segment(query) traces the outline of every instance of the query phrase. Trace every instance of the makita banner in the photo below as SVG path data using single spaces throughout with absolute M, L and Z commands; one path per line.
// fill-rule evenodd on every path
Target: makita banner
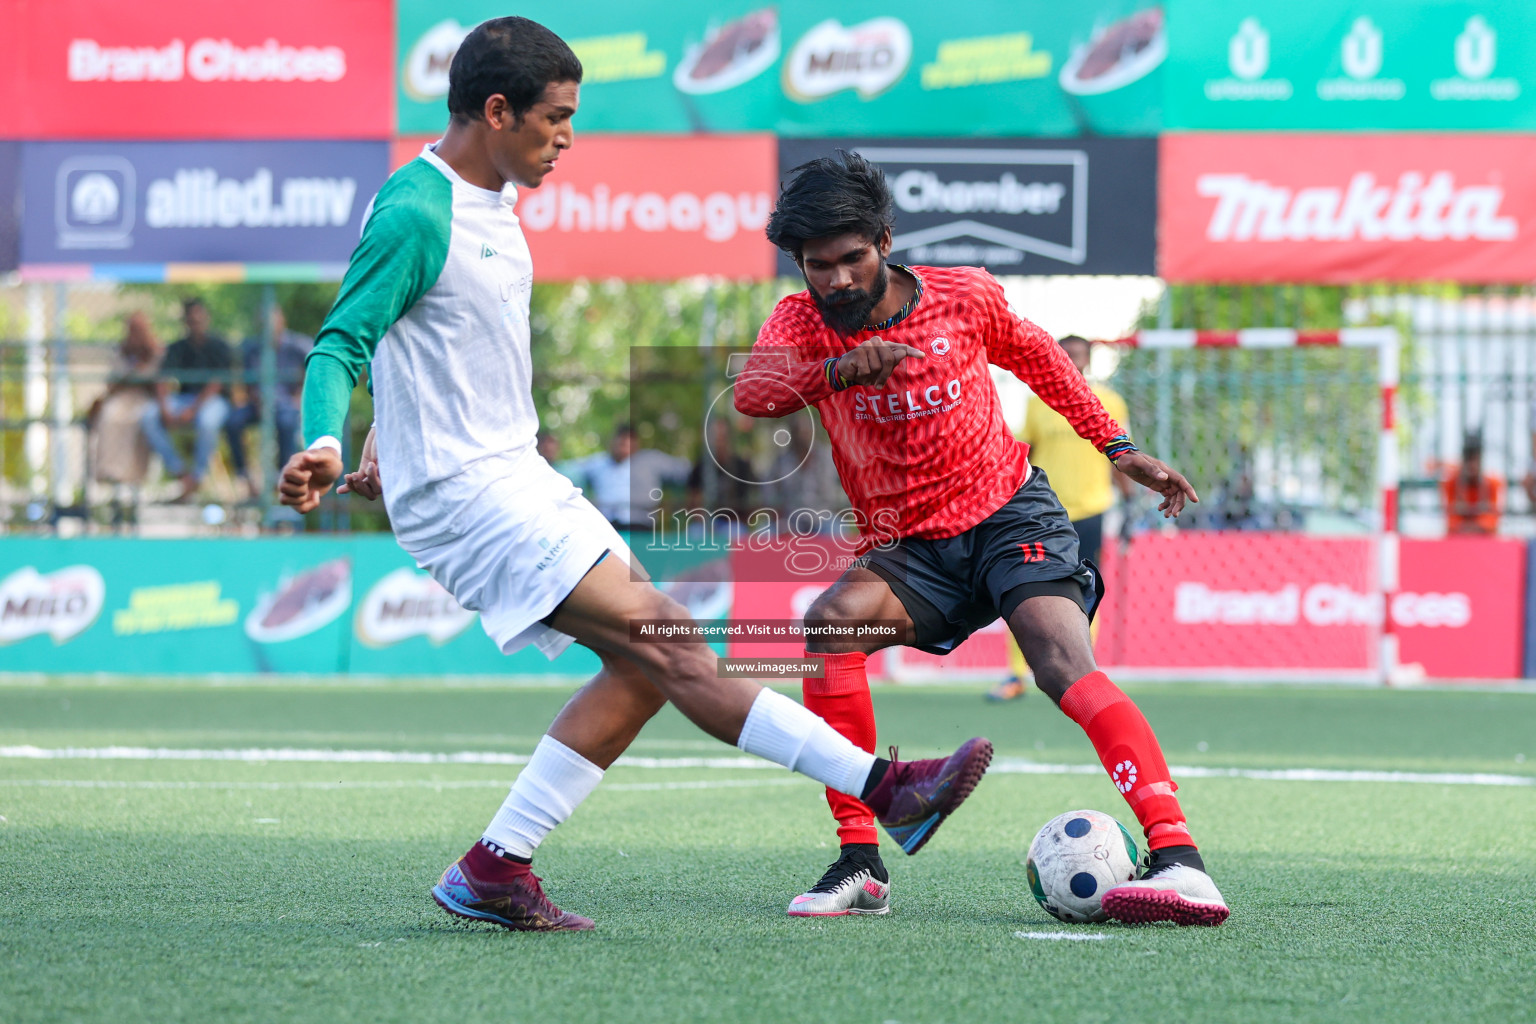
M 1170 280 L 1343 283 L 1356 281 L 1445 279 L 1476 283 L 1527 282 L 1536 276 L 1536 137 L 1508 135 L 1390 135 L 1194 134 L 1164 136 L 1160 142 L 1159 272 Z
M 892 259 L 898 262 L 937 266 L 973 265 L 1004 274 L 1152 274 L 1154 269 L 1158 143 L 1152 139 L 1084 139 L 1067 142 L 1025 144 L 1018 140 L 936 139 L 932 140 L 784 139 L 779 148 L 780 176 L 809 160 L 843 149 L 857 151 L 882 167 L 894 191 L 896 219 Z M 780 256 L 780 273 L 796 277 L 800 273 L 788 256 Z
M 388 144 L 383 142 L 214 142 L 200 143 L 25 143 L 22 148 L 22 188 L 25 196 L 21 248 L 22 265 L 297 262 L 344 263 L 357 243 L 364 209 L 387 175 Z
M 248 4 L 166 0 L 154 3 L 123 3 L 110 0 L 6 0 L 0 20 L 0 137 L 29 139 L 388 138 L 393 122 L 390 98 L 393 13 L 391 0 L 269 0 Z

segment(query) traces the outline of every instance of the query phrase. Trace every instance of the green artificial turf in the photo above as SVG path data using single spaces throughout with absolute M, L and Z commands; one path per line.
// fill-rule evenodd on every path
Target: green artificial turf
M 0 1021 L 725 1021 L 932 1022 L 1011 1021 L 1529 1021 L 1536 1011 L 1536 787 L 1191 777 L 1179 794 L 1234 915 L 1221 929 L 1059 925 L 1029 899 L 1021 861 L 1033 830 L 1061 810 L 1093 806 L 1135 823 L 1102 775 L 994 773 L 917 858 L 886 847 L 895 907 L 889 918 L 788 920 L 782 910 L 835 855 L 820 789 L 776 770 L 620 767 L 541 851 L 536 864 L 555 900 L 599 921 L 594 934 L 524 935 L 451 923 L 426 895 L 440 871 L 478 835 L 517 769 L 498 765 L 303 763 L 0 757 Z M 145 683 L 0 688 L 0 746 L 359 749 L 527 753 L 568 690 L 183 686 Z M 1523 693 L 1129 686 L 1161 734 L 1174 764 L 1216 767 L 1365 769 L 1536 775 L 1536 695 Z M 986 706 L 974 689 L 878 689 L 882 738 L 918 755 L 985 732 L 1005 758 L 1090 765 L 1093 753 L 1077 729 L 1036 693 L 1022 703 Z M 732 755 L 668 710 L 645 730 L 633 753 L 655 758 Z M 1019 934 L 1066 932 L 1103 941 L 1052 941 Z

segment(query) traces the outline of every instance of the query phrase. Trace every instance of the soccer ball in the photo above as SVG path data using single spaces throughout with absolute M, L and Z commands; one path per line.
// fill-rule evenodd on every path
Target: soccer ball
M 1101 906 L 1102 894 L 1110 888 L 1136 878 L 1138 851 L 1132 836 L 1115 818 L 1094 810 L 1081 810 L 1061 814 L 1043 826 L 1030 845 L 1026 862 L 1026 874 L 1032 895 L 1048 913 L 1060 920 L 1075 923 L 1107 921 Z

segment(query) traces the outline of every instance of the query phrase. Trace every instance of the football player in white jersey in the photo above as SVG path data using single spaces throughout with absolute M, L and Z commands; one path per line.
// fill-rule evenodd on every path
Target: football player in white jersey
M 890 762 L 861 750 L 795 701 L 742 678 L 718 678 L 716 656 L 706 643 L 632 643 L 631 621 L 688 619 L 687 610 L 652 586 L 622 538 L 572 484 L 538 455 L 531 387 L 529 304 L 533 265 L 514 210 L 517 188 L 537 188 L 573 140 L 571 121 L 579 105 L 580 61 L 557 35 L 525 18 L 486 21 L 470 32 L 452 60 L 448 101 L 451 122 L 443 138 L 389 178 L 372 204 L 337 299 L 308 359 L 303 405 L 306 449 L 289 459 L 278 486 L 283 503 L 310 512 L 330 488 L 384 498 L 398 543 L 466 608 L 479 612 L 485 630 L 507 654 L 532 642 L 552 658 L 574 640 L 598 653 L 603 667 L 558 714 L 479 841 L 444 873 L 432 896 L 449 913 L 518 930 L 585 930 L 593 922 L 553 906 L 529 868 L 534 849 L 586 797 L 644 724 L 669 699 L 707 733 L 864 800 L 910 854 L 972 790 L 991 759 L 991 743 L 973 738 L 948 759 Z M 352 390 L 363 367 L 370 369 L 376 415 L 357 471 L 343 476 L 339 440 Z

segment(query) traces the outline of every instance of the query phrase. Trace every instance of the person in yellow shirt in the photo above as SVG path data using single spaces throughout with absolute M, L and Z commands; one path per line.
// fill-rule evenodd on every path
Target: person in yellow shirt
M 1080 437 L 1066 419 L 1035 396 L 1030 398 L 1020 439 L 1030 445 L 1029 459 L 1033 467 L 1044 471 L 1078 533 L 1081 557 L 1097 560 L 1102 543 L 1103 514 L 1114 504 L 1116 489 L 1126 498 L 1135 486 L 1089 442 Z M 1022 698 L 1027 690 L 1023 680 L 1028 668 L 1016 644 L 1009 638 L 1010 662 L 1013 674 L 988 693 L 988 700 L 1002 701 Z M 1089 385 L 1110 416 L 1129 431 L 1128 414 L 1124 399 L 1112 389 L 1098 382 Z M 1085 373 L 1091 356 L 1091 342 L 1073 334 L 1058 340 L 1080 373 Z

